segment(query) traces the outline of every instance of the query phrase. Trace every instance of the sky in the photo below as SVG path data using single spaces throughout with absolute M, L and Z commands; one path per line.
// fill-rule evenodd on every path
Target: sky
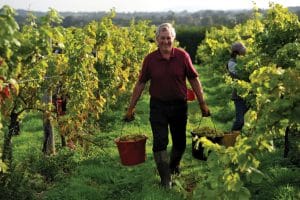
M 86 12 L 105 11 L 109 11 L 113 8 L 118 12 L 140 12 L 138 11 L 146 12 L 169 11 L 179 12 L 185 10 L 190 12 L 194 12 L 200 10 L 224 10 L 247 9 L 252 9 L 254 1 L 259 8 L 268 8 L 270 0 L 201 0 L 0 0 L 0 8 L 4 5 L 8 5 L 15 9 L 22 9 L 34 11 L 48 11 L 50 7 L 58 11 L 69 11 L 78 12 L 82 11 Z M 300 0 L 271 0 L 272 2 L 281 4 L 285 7 L 294 6 L 300 6 Z

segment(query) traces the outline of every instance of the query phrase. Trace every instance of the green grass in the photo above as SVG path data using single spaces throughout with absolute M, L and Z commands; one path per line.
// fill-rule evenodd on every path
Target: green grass
M 60 148 L 59 137 L 56 130 L 56 136 L 58 155 L 50 157 L 46 157 L 42 155 L 43 132 L 41 115 L 33 113 L 26 115 L 21 124 L 21 135 L 13 137 L 13 146 L 15 170 L 24 176 L 21 182 L 16 174 L 16 181 L 23 184 L 14 184 L 15 190 L 33 192 L 36 199 L 58 200 L 64 199 L 69 200 L 105 200 L 109 199 L 138 200 L 174 200 L 193 199 L 193 189 L 202 190 L 196 186 L 202 179 L 207 168 L 206 163 L 192 158 L 192 140 L 190 132 L 198 126 L 214 126 L 218 129 L 226 131 L 230 129 L 233 118 L 233 107 L 231 102 L 218 96 L 224 85 L 216 79 L 210 79 L 209 71 L 201 67 L 201 78 L 208 104 L 212 112 L 212 121 L 209 117 L 201 119 L 201 113 L 197 102 L 190 102 L 188 107 L 189 117 L 187 127 L 187 148 L 181 163 L 182 173 L 179 177 L 174 177 L 175 186 L 170 190 L 166 190 L 159 187 L 159 178 L 152 155 L 152 136 L 149 121 L 149 97 L 146 92 L 138 103 L 136 111 L 137 120 L 131 123 L 124 123 L 120 120 L 124 114 L 122 110 L 112 113 L 107 113 L 106 120 L 114 119 L 114 123 L 110 125 L 108 129 L 103 129 L 95 133 L 91 138 L 98 146 L 90 144 L 88 152 L 79 146 L 75 151 Z M 282 156 L 280 148 L 276 153 L 263 155 L 261 169 L 266 175 L 265 180 L 259 184 L 248 184 L 253 199 L 272 199 L 276 200 L 293 199 L 300 199 L 300 170 L 286 161 Z M 122 166 L 114 139 L 123 134 L 141 133 L 148 135 L 146 150 L 147 159 L 144 163 L 134 166 Z M 20 195 L 17 199 L 25 199 L 30 195 Z M 5 196 L 0 199 L 10 199 Z M 169 149 L 171 148 L 171 139 Z
M 21 121 L 20 128 L 20 135 L 18 136 L 14 136 L 13 139 L 13 149 L 14 147 L 13 154 L 14 160 L 19 161 L 26 159 L 29 155 L 35 152 L 40 152 L 42 149 L 43 133 L 42 118 L 41 114 L 37 113 L 29 113 L 28 117 L 26 117 Z
M 248 187 L 252 194 L 252 199 L 263 200 L 271 199 L 278 200 L 289 200 L 300 199 L 300 171 L 299 167 L 292 165 L 288 159 L 283 159 L 283 153 L 280 149 L 274 152 L 269 154 L 264 154 L 261 159 L 261 167 L 262 171 L 266 176 L 263 182 L 257 184 L 249 185 Z

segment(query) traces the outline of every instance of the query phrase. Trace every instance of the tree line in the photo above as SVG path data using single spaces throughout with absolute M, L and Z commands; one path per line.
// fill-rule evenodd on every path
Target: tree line
M 169 11 L 163 12 L 116 12 L 116 15 L 113 20 L 114 24 L 122 26 L 128 26 L 133 19 L 136 21 L 145 20 L 149 20 L 152 24 L 157 25 L 164 22 L 169 21 L 173 22 L 177 25 L 208 26 L 218 26 L 222 25 L 232 27 L 237 24 L 242 23 L 249 19 L 253 13 L 252 10 L 230 10 L 226 11 L 220 10 L 201 10 L 194 12 L 189 12 L 185 10 L 180 12 Z M 110 12 L 103 11 L 98 12 L 60 12 L 60 15 L 64 18 L 61 26 L 67 27 L 74 26 L 76 27 L 81 26 L 81 27 L 93 20 L 98 20 L 106 16 Z M 30 11 L 22 10 L 17 10 L 18 15 L 16 16 L 16 20 L 21 26 L 25 21 L 26 17 Z M 300 14 L 300 7 L 298 6 L 296 7 L 289 7 L 288 9 L 292 12 L 294 12 L 299 18 Z M 46 14 L 46 12 L 33 11 L 33 14 L 38 17 Z M 266 13 L 267 10 L 260 9 L 260 13 Z
M 177 40 L 181 46 L 190 54 L 193 62 L 197 62 L 195 58 L 197 47 L 205 37 L 206 30 L 213 26 L 218 27 L 224 26 L 229 27 L 233 27 L 238 24 L 244 23 L 253 16 L 253 10 L 231 10 L 227 11 L 217 10 L 200 10 L 195 12 L 182 11 L 180 12 L 169 11 L 165 12 L 116 12 L 116 14 L 112 20 L 115 25 L 125 27 L 129 26 L 132 20 L 136 22 L 146 20 L 150 21 L 150 24 L 157 25 L 164 22 L 170 22 L 175 25 L 177 33 Z M 98 21 L 109 14 L 103 11 L 101 12 L 60 12 L 60 15 L 63 17 L 61 25 L 64 27 L 82 27 L 94 20 Z M 15 18 L 19 25 L 21 26 L 26 23 L 26 18 L 30 12 L 25 10 L 15 10 L 18 14 Z M 299 17 L 300 17 L 300 7 L 289 7 L 288 9 Z M 40 17 L 46 15 L 46 12 L 37 12 L 33 12 L 34 16 Z M 260 12 L 265 14 L 268 10 L 260 10 Z

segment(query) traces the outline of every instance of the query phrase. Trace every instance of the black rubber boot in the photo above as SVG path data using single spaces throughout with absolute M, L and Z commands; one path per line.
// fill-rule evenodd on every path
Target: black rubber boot
M 171 188 L 172 183 L 171 182 L 171 177 L 168 160 L 168 155 L 166 150 L 162 151 L 156 152 L 154 152 L 154 158 L 156 163 L 157 169 L 159 173 L 161 180 L 161 185 L 165 188 Z
M 170 159 L 170 163 L 169 167 L 170 169 L 170 173 L 173 175 L 179 175 L 180 173 L 180 161 L 184 152 L 182 151 L 174 150 L 176 149 L 172 148 Z

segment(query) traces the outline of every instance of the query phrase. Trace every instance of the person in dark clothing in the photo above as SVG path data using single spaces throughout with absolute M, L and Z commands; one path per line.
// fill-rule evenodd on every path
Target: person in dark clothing
M 175 30 L 171 24 L 164 23 L 157 27 L 156 36 L 156 41 L 159 48 L 152 52 L 145 57 L 139 77 L 134 89 L 128 109 L 124 119 L 128 121 L 134 120 L 134 108 L 145 87 L 146 82 L 150 80 L 150 120 L 153 136 L 153 148 L 154 158 L 161 180 L 161 185 L 168 188 L 171 187 L 171 174 L 179 174 L 179 167 L 181 159 L 186 147 L 187 102 L 187 93 L 186 78 L 189 81 L 197 97 L 203 118 L 211 115 L 203 96 L 203 90 L 196 71 L 187 52 L 181 49 L 173 47 L 174 40 L 176 35 Z M 167 152 L 168 138 L 169 128 L 173 144 L 170 156 L 170 160 Z
M 241 131 L 244 125 L 244 116 L 248 110 L 249 108 L 246 102 L 242 97 L 237 94 L 237 90 L 234 88 L 232 92 L 232 100 L 234 101 L 235 109 L 235 120 L 232 126 L 231 131 Z M 232 44 L 231 49 L 231 57 L 228 62 L 227 67 L 228 70 L 230 75 L 233 79 L 240 79 L 237 68 L 236 69 L 237 63 L 237 56 L 244 56 L 246 53 L 246 47 L 240 42 L 236 42 Z

